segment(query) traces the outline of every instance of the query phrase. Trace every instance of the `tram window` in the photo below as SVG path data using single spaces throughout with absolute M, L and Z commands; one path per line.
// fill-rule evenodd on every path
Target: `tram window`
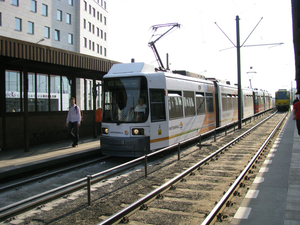
M 228 101 L 227 94 L 222 93 L 222 111 L 224 111 L 228 110 Z
M 169 118 L 172 119 L 179 118 L 183 117 L 183 109 L 182 100 L 181 91 L 168 91 L 168 96 L 169 114 Z
M 233 108 L 233 97 L 231 95 L 227 95 L 228 106 L 228 110 L 232 110 Z
M 185 115 L 186 117 L 190 116 L 194 116 L 195 114 L 195 107 L 194 92 L 189 91 L 185 91 L 183 92 L 184 100 L 184 107 Z
M 196 101 L 197 115 L 204 114 L 205 114 L 205 102 L 204 93 L 196 93 Z
M 160 121 L 164 121 L 166 120 L 165 105 L 165 100 L 164 95 L 165 97 L 165 93 L 164 89 L 150 89 L 150 98 L 151 116 L 151 121 L 153 122 Z
M 207 109 L 207 113 L 213 113 L 214 111 L 213 96 L 213 94 L 211 93 L 206 93 L 206 101 Z

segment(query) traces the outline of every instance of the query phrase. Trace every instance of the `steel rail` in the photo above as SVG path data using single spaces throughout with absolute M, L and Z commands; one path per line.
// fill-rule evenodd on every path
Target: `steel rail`
M 228 190 L 223 196 L 219 202 L 218 202 L 214 208 L 202 223 L 202 225 L 205 225 L 210 224 L 217 219 L 217 216 L 220 211 L 224 208 L 228 199 L 233 195 L 234 191 L 238 188 L 239 184 L 243 181 L 245 177 L 248 173 L 252 166 L 258 158 L 275 133 L 281 125 L 283 121 L 284 121 L 287 114 L 288 113 L 286 113 L 276 126 L 268 137 L 251 160 L 238 177 L 233 183 Z
M 114 224 L 126 217 L 129 216 L 145 204 L 155 198 L 166 190 L 178 182 L 198 168 L 209 161 L 214 157 L 237 141 L 244 136 L 259 126 L 272 117 L 277 113 L 277 111 L 271 115 L 242 134 L 219 149 L 205 158 L 200 161 L 191 167 L 175 177 L 169 181 L 153 191 L 135 202 L 103 221 L 97 225 Z

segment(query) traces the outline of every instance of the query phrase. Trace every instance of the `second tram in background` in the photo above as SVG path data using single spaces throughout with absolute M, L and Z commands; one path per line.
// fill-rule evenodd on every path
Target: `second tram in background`
M 290 92 L 285 89 L 280 89 L 276 92 L 275 93 L 275 102 L 276 108 L 280 111 L 288 111 L 290 106 Z
M 238 120 L 238 91 L 237 87 L 214 79 L 201 79 L 195 77 L 178 74 L 179 71 L 168 72 L 164 71 L 156 71 L 154 66 L 141 63 L 131 63 L 127 64 L 115 64 L 103 78 L 103 100 L 102 135 L 100 139 L 101 150 L 104 155 L 135 157 L 142 156 L 154 151 L 183 141 L 190 138 L 198 136 L 203 133 Z M 245 118 L 272 107 L 272 97 L 267 92 L 243 88 L 242 91 L 242 117 Z

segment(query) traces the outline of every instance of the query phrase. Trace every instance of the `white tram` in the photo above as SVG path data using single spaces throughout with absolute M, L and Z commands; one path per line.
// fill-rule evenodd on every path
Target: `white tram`
M 202 79 L 166 72 L 156 72 L 154 66 L 141 63 L 131 63 L 127 64 L 115 64 L 103 78 L 103 100 L 104 104 L 103 108 L 102 135 L 100 139 L 102 154 L 116 156 L 137 157 L 156 150 L 179 142 L 206 132 L 217 127 L 225 125 L 238 120 L 238 92 L 237 87 L 214 81 Z M 252 89 L 243 89 L 243 117 L 251 116 L 254 112 L 253 97 Z

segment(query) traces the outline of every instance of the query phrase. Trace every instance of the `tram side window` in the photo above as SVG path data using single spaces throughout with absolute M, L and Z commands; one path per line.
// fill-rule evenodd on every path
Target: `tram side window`
M 195 107 L 194 92 L 189 91 L 185 91 L 183 92 L 184 100 L 184 107 L 185 115 L 186 117 L 190 116 L 194 116 L 195 114 Z
M 213 93 L 206 93 L 206 101 L 207 109 L 207 113 L 213 113 L 214 111 L 213 97 Z
M 233 103 L 233 109 L 237 109 L 238 107 L 238 95 L 233 95 L 233 101 L 232 99 Z
M 181 91 L 168 91 L 168 98 L 169 114 L 169 118 L 171 119 L 182 118 L 183 116 L 183 105 L 182 100 Z
M 164 121 L 166 120 L 165 105 L 165 93 L 164 89 L 150 89 L 150 98 L 151 116 L 151 121 L 153 122 L 160 121 Z
M 222 94 L 222 111 L 224 111 L 228 110 L 228 101 L 227 94 L 223 93 Z
M 196 101 L 197 115 L 204 114 L 205 114 L 205 102 L 204 93 L 197 92 L 196 95 Z

